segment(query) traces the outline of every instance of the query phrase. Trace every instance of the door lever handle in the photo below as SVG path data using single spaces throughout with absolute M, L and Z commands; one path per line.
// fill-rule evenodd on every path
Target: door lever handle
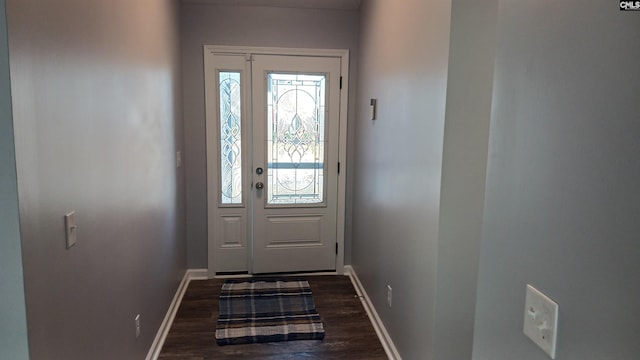
M 264 184 L 261 182 L 257 182 L 255 185 L 256 189 L 258 190 L 262 190 L 264 188 Z

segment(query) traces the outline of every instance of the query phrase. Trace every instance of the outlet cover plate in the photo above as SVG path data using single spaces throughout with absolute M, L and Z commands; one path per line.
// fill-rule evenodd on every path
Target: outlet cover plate
M 140 314 L 137 314 L 134 320 L 135 322 L 135 335 L 136 339 L 139 338 L 141 330 L 141 324 L 140 320 L 141 320 Z
M 65 220 L 66 238 L 66 248 L 68 249 L 75 245 L 77 241 L 77 229 L 75 211 L 71 211 L 64 216 Z
M 392 287 L 389 285 L 387 285 L 387 303 L 389 308 L 393 307 L 392 306 Z
M 558 304 L 531 285 L 527 285 L 526 294 L 523 333 L 527 336 L 554 360 L 556 355 L 557 331 L 558 309 Z

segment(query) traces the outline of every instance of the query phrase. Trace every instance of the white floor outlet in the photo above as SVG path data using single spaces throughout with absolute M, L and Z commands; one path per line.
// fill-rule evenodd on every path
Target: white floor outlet
M 387 285 L 387 303 L 390 308 L 392 307 L 392 289 L 390 285 Z
M 555 359 L 556 352 L 558 309 L 558 304 L 532 286 L 527 284 L 525 307 L 524 322 L 523 332 L 527 336 L 553 359 Z
M 135 331 L 136 339 L 139 338 L 141 330 L 140 314 L 137 314 L 134 320 L 135 320 Z
M 65 221 L 66 237 L 66 248 L 68 249 L 75 245 L 77 241 L 77 227 L 76 220 L 75 211 L 72 211 L 64 216 Z

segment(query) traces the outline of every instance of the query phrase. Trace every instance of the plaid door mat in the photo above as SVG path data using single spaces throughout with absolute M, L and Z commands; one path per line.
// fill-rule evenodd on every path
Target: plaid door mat
M 324 336 L 324 330 L 320 317 L 315 308 L 309 283 L 302 279 L 261 279 L 238 279 L 228 280 L 223 284 L 220 296 L 220 313 L 217 324 L 216 334 L 217 344 L 224 345 L 299 340 L 322 340 Z

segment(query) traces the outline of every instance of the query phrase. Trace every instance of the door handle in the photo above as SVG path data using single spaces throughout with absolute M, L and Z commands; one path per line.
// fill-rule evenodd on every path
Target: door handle
M 261 182 L 257 182 L 255 185 L 256 189 L 258 190 L 262 190 L 264 188 L 264 184 Z

